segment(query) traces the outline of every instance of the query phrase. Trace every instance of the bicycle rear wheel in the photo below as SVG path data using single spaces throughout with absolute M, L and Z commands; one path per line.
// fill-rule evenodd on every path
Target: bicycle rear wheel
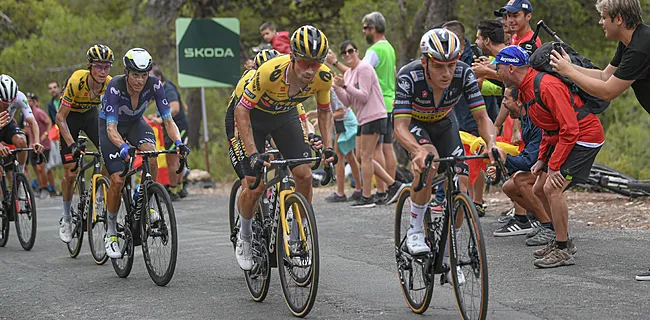
M 10 228 L 9 225 L 9 219 L 8 215 L 11 214 L 7 212 L 6 208 L 0 208 L 0 247 L 4 247 L 8 241 Z
M 177 255 L 177 245 L 178 245 L 175 213 L 169 195 L 161 184 L 154 182 L 147 185 L 148 199 L 148 203 L 141 215 L 142 235 L 142 250 L 146 267 L 151 278 L 158 286 L 165 286 L 172 278 L 175 270 Z
M 83 240 L 84 233 L 83 226 L 85 222 L 83 218 L 83 211 L 86 210 L 84 201 L 81 201 L 83 193 L 83 187 L 80 183 L 76 183 L 73 192 L 70 209 L 72 218 L 71 224 L 72 232 L 72 240 L 67 245 L 69 253 L 72 258 L 76 258 L 80 252 Z
M 233 250 L 236 245 L 236 236 L 239 229 L 240 222 L 239 222 L 238 199 L 242 191 L 241 187 L 242 185 L 241 180 L 237 179 L 233 184 L 230 194 L 229 199 L 229 210 L 228 212 L 230 229 L 231 233 L 230 239 L 233 244 Z
M 103 176 L 98 178 L 94 187 L 93 194 L 90 199 L 91 203 L 89 209 L 92 211 L 87 214 L 87 222 L 88 240 L 92 258 L 97 265 L 103 265 L 109 259 L 105 249 L 104 239 L 106 235 L 107 221 L 107 210 L 105 204 L 105 199 L 107 199 L 107 192 L 110 184 L 109 179 Z
M 433 277 L 426 272 L 425 268 L 427 263 L 426 258 L 411 256 L 406 248 L 406 244 L 407 232 L 410 227 L 411 211 L 410 188 L 404 188 L 398 197 L 394 221 L 394 246 L 397 268 L 397 272 L 403 294 L 409 307 L 414 313 L 421 314 L 427 310 L 431 300 L 433 291 L 434 284 Z
M 131 230 L 131 226 L 133 222 L 129 214 L 131 210 L 130 203 L 130 196 L 126 189 L 122 189 L 122 202 L 116 218 L 116 227 L 119 240 L 121 244 L 122 258 L 118 259 L 111 259 L 112 265 L 117 275 L 122 278 L 127 278 L 132 269 L 134 257 L 134 247 L 133 236 Z
M 17 173 L 12 193 L 14 208 L 14 212 L 16 231 L 20 243 L 24 250 L 29 251 L 34 246 L 37 227 L 37 217 L 36 206 L 34 202 L 32 190 L 27 178 L 23 173 Z
M 244 271 L 246 283 L 249 291 L 254 301 L 261 302 L 265 299 L 269 289 L 271 273 L 270 258 L 268 247 L 268 238 L 264 229 L 264 223 L 263 216 L 260 205 L 257 209 L 252 222 L 253 234 L 252 244 L 253 260 L 253 268 L 249 271 Z
M 309 313 L 315 302 L 318 287 L 319 275 L 319 258 L 318 235 L 315 217 L 311 206 L 303 195 L 297 192 L 286 195 L 284 206 L 287 222 L 280 221 L 277 240 L 277 257 L 280 280 L 285 301 L 294 316 L 303 317 Z M 286 238 L 290 247 L 288 253 L 285 245 Z M 286 222 L 290 230 L 285 230 L 283 226 Z
M 450 239 L 449 243 L 450 263 L 453 285 L 458 307 L 462 319 L 483 319 L 487 318 L 488 302 L 488 274 L 486 252 L 478 214 L 475 207 L 466 194 L 460 193 L 454 196 L 452 218 L 450 225 Z M 459 229 L 454 226 L 454 222 L 459 214 L 463 215 L 463 222 Z M 459 276 L 464 279 L 464 283 L 459 282 L 458 266 L 463 274 Z

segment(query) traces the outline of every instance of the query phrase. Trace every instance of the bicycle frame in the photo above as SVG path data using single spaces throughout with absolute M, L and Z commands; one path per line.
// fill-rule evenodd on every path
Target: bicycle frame
M 10 156 L 2 157 L 1 161 L 2 171 L 0 181 L 0 186 L 2 189 L 2 193 L 3 197 L 2 204 L 6 210 L 9 221 L 13 221 L 15 217 L 13 212 L 14 200 L 8 188 L 7 179 L 6 181 L 7 176 L 6 172 L 11 170 L 11 174 L 12 190 L 14 182 L 15 184 L 17 174 L 16 169 L 19 164 L 16 155 L 17 153 L 22 152 L 32 151 L 34 148 L 17 148 L 11 151 Z
M 85 154 L 81 155 L 75 166 L 71 171 L 73 172 L 78 170 L 77 175 L 73 189 L 79 184 L 84 193 L 84 197 L 87 197 L 88 190 L 86 190 L 85 181 L 85 171 L 93 167 L 93 172 L 91 180 L 91 190 L 95 190 L 96 185 L 98 179 L 102 177 L 101 170 L 101 154 L 98 152 L 85 152 Z M 93 160 L 86 164 L 84 162 L 84 156 L 92 156 Z M 92 191 L 92 203 L 96 203 L 96 193 Z M 94 207 L 92 209 L 93 221 L 96 221 L 96 211 Z M 89 203 L 85 200 L 84 206 Z M 82 168 L 79 171 L 78 168 Z

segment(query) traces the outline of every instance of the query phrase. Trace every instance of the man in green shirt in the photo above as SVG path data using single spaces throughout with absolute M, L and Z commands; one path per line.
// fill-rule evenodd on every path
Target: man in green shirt
M 373 66 L 377 75 L 384 99 L 388 115 L 387 132 L 380 140 L 375 153 L 375 159 L 386 171 L 393 178 L 395 177 L 396 167 L 396 158 L 392 143 L 393 143 L 393 102 L 395 95 L 396 59 L 394 48 L 386 39 L 384 35 L 386 27 L 386 21 L 383 15 L 379 12 L 373 12 L 364 16 L 362 20 L 363 26 L 363 32 L 367 42 L 371 45 L 366 52 L 363 60 Z M 336 60 L 336 55 L 329 53 L 326 61 L 342 72 L 345 73 L 349 68 Z M 385 191 L 387 187 L 384 183 L 378 180 L 377 185 L 379 202 L 383 202 L 382 197 L 385 197 Z

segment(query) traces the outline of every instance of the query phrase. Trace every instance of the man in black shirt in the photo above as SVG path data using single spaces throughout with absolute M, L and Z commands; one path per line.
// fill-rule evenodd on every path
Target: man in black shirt
M 569 78 L 588 93 L 603 100 L 610 101 L 622 94 L 627 88 L 632 87 L 639 102 L 646 111 L 650 114 L 650 26 L 643 23 L 641 5 L 639 0 L 598 0 L 596 6 L 601 16 L 599 23 L 603 26 L 606 38 L 620 41 L 615 55 L 605 70 L 587 69 L 571 64 L 568 54 L 554 53 L 551 57 L 551 64 L 557 72 Z M 647 280 L 650 280 L 650 272 Z
M 178 127 L 183 143 L 187 144 L 187 135 L 188 123 L 185 111 L 185 107 L 180 95 L 175 85 L 170 81 L 164 77 L 162 70 L 159 66 L 155 65 L 151 70 L 150 74 L 157 77 L 162 81 L 164 88 L 166 97 L 170 107 L 172 116 L 174 121 Z M 169 182 L 168 191 L 173 202 L 188 195 L 183 178 L 184 174 L 175 174 L 179 166 L 179 156 L 176 154 L 166 154 L 168 169 Z M 173 139 L 172 141 L 165 129 L 164 132 L 164 143 L 166 149 L 176 148 Z M 151 120 L 155 122 L 158 121 L 163 122 L 160 118 Z

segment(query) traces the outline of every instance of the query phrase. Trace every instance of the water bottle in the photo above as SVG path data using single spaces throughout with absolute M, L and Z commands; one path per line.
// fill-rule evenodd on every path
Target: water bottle
M 431 216 L 432 228 L 434 243 L 431 244 L 433 249 L 436 250 L 438 249 L 438 245 L 442 235 L 444 214 L 433 214 L 432 212 Z

